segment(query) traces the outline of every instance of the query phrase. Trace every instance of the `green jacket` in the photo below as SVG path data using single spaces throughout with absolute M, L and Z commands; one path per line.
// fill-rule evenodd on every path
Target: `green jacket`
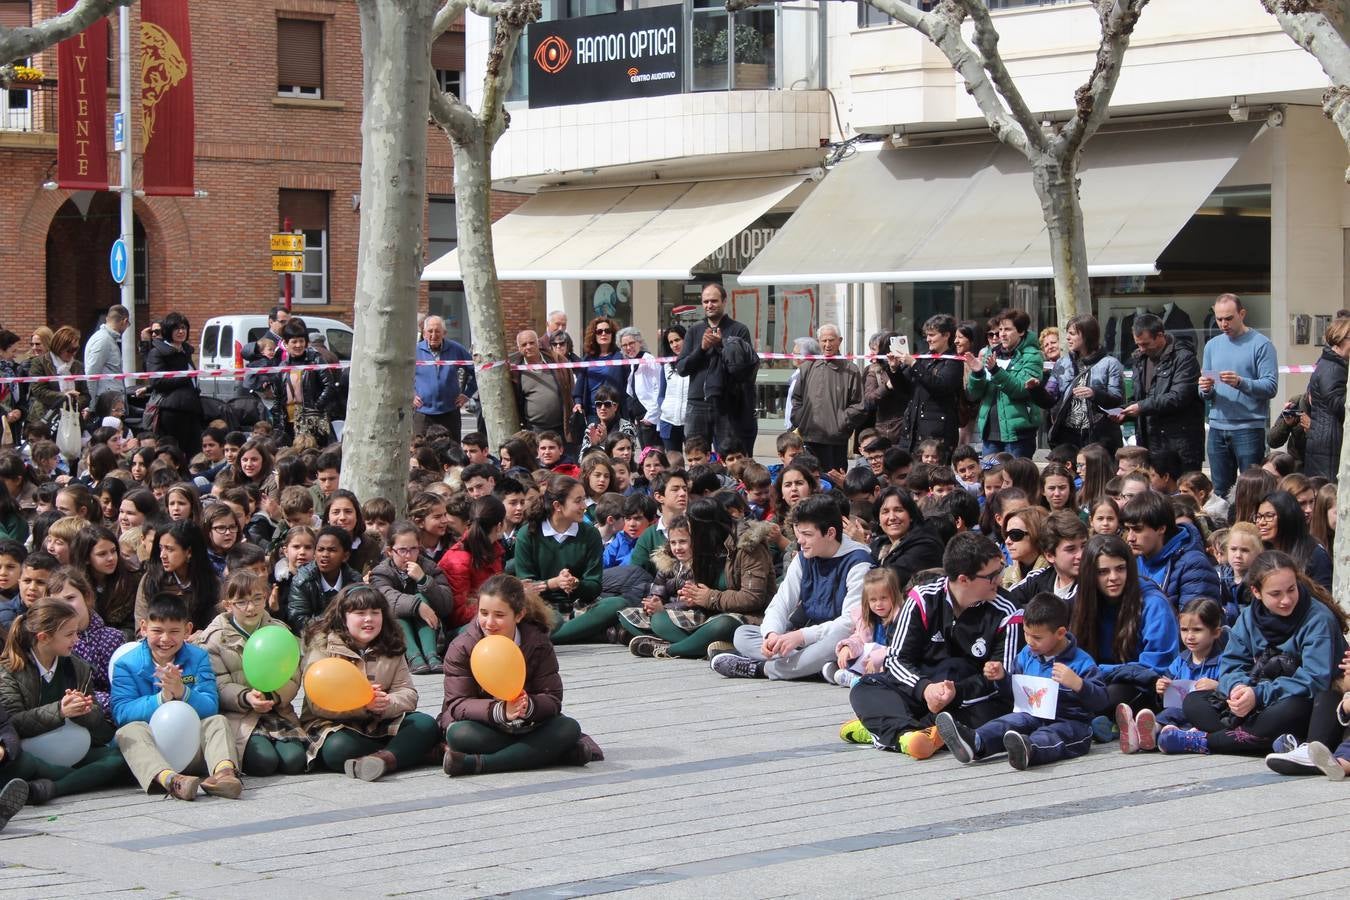
M 60 710 L 60 701 L 41 703 L 43 682 L 31 657 L 23 669 L 14 673 L 0 666 L 0 702 L 10 714 L 11 721 L 21 738 L 35 737 L 61 727 L 65 720 Z M 65 689 L 82 689 L 89 694 L 90 669 L 88 663 L 80 657 L 68 656 L 58 660 L 55 677 L 63 682 L 62 695 Z M 70 720 L 89 729 L 94 747 L 105 745 L 113 738 L 113 731 L 102 710 L 96 702 L 90 712 Z
M 554 537 L 545 537 L 537 524 L 531 523 L 522 526 L 517 532 L 514 559 L 516 576 L 523 581 L 543 581 L 555 577 L 563 569 L 568 569 L 579 581 L 576 591 L 570 595 L 558 590 L 544 591 L 543 600 L 563 612 L 569 612 L 576 606 L 588 606 L 599 598 L 602 582 L 603 541 L 597 529 L 583 522 L 578 525 L 578 534 L 559 542 Z
M 984 438 L 987 418 L 992 407 L 997 403 L 998 441 L 1009 442 L 1018 439 L 1018 435 L 1036 431 L 1040 424 L 1040 410 L 1031 399 L 1025 383 L 1033 378 L 1043 382 L 1045 378 L 1043 355 L 1039 349 L 1036 332 L 1029 330 L 1014 351 L 1008 366 L 968 374 L 966 388 L 971 399 L 979 403 L 977 440 Z M 982 361 L 989 351 L 981 352 Z

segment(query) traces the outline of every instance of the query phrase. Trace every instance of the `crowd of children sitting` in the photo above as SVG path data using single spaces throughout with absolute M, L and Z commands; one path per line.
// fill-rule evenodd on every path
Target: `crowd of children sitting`
M 620 430 L 575 461 L 559 434 L 520 432 L 492 452 L 478 433 L 456 442 L 435 425 L 414 442 L 406 519 L 396 520 L 392 503 L 339 489 L 340 446 L 274 448 L 267 435 L 206 429 L 203 456 L 189 460 L 170 442 L 98 431 L 80 460 L 64 460 L 42 441 L 0 453 L 0 628 L 0 820 L 29 804 L 126 782 L 182 799 L 241 796 L 243 778 L 323 769 L 367 780 L 438 760 L 451 776 L 603 760 L 601 748 L 565 715 L 555 644 L 616 643 L 649 660 L 704 659 L 725 678 L 822 679 L 850 690 L 842 739 L 925 760 L 945 747 L 963 764 L 1003 753 L 1016 769 L 1086 754 L 1093 743 L 1118 741 L 1121 750 L 1263 754 L 1277 772 L 1342 776 L 1350 769 L 1347 616 L 1329 596 L 1335 487 L 1283 469 L 1279 456 L 1241 475 L 1231 498 L 1214 497 L 1208 478 L 1146 448 L 1056 447 L 1047 464 L 922 441 L 913 454 L 875 433 L 860 434 L 860 453 L 847 468 L 824 471 L 793 432 L 777 438 L 778 463 L 765 467 L 734 446 L 714 458 L 706 441 L 691 437 L 679 451 L 637 446 Z M 264 693 L 251 687 L 241 658 L 249 636 L 278 623 L 303 640 L 303 659 L 286 685 Z M 307 670 L 334 657 L 349 661 L 373 684 L 373 699 L 357 711 L 332 712 L 299 695 Z M 517 642 L 526 661 L 526 689 L 514 700 L 493 699 L 476 681 L 469 661 L 477 641 L 500 634 Z M 188 765 L 171 765 L 148 725 L 156 710 L 180 699 L 200 717 L 200 751 Z M 71 765 L 55 765 L 23 745 L 70 723 L 89 732 L 88 751 Z M 417 676 L 442 676 L 446 694 L 439 718 L 418 712 Z

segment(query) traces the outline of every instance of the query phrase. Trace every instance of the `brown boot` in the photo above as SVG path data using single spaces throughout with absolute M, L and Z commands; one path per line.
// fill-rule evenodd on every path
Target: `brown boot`
M 238 800 L 242 792 L 243 786 L 236 769 L 232 766 L 224 766 L 201 782 L 201 786 L 208 795 Z
M 344 763 L 344 772 L 350 777 L 365 781 L 372 782 L 397 770 L 397 762 L 394 756 L 389 751 L 378 751 L 369 755 L 349 760 Z
M 175 773 L 170 776 L 166 792 L 170 796 L 181 800 L 192 801 L 196 799 L 198 789 L 202 782 L 201 778 Z

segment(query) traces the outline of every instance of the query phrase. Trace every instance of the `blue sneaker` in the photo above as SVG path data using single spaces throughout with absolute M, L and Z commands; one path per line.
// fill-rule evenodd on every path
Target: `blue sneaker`
M 1118 739 L 1118 733 L 1115 723 L 1106 716 L 1096 716 L 1090 724 L 1094 742 L 1105 744 Z
M 1206 733 L 1195 729 L 1181 729 L 1174 726 L 1167 726 L 1159 733 L 1157 742 L 1159 750 L 1166 754 L 1186 753 L 1205 754 L 1209 752 Z
M 1299 743 L 1295 736 L 1291 734 L 1283 734 L 1274 739 L 1272 746 L 1272 752 L 1278 754 L 1290 753 L 1299 747 Z

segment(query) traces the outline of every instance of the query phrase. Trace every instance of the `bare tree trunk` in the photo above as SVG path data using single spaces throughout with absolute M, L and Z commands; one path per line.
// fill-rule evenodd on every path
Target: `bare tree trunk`
M 510 87 L 511 61 L 522 33 L 541 14 L 540 0 L 449 0 L 436 16 L 435 34 L 440 34 L 467 9 L 479 15 L 496 19 L 493 40 L 486 64 L 481 107 L 476 115 L 460 100 L 435 89 L 431 95 L 430 114 L 451 140 L 455 163 L 456 215 L 459 240 L 457 249 L 472 337 L 472 351 L 476 366 L 507 360 L 506 338 L 491 232 L 491 153 L 510 121 L 503 104 Z M 479 398 L 490 443 L 498 445 L 519 429 L 520 420 L 506 366 L 496 365 L 478 372 Z
M 406 508 L 419 279 L 422 266 L 428 100 L 430 89 L 430 47 L 436 0 L 358 0 L 362 35 L 363 97 L 360 233 L 355 300 L 355 329 L 341 483 L 363 499 L 381 496 L 389 499 L 400 513 Z
M 1261 0 L 1263 6 L 1275 16 L 1281 27 L 1292 40 L 1316 58 L 1331 82 L 1322 98 L 1324 112 L 1339 130 L 1350 151 L 1350 0 Z M 1350 594 L 1350 518 L 1336 529 L 1333 553 L 1333 595 L 1342 605 Z M 1350 440 L 1344 440 L 1338 470 L 1337 509 L 1350 515 Z M 1346 395 L 1346 422 L 1350 424 L 1350 393 Z M 1346 169 L 1346 180 L 1350 183 L 1350 169 Z
M 0 83 L 5 82 L 4 69 L 10 65 L 19 62 L 79 33 L 118 7 L 131 5 L 135 0 L 81 0 L 65 13 L 36 23 L 29 27 L 8 29 L 0 28 Z
M 491 149 L 480 133 L 479 140 L 466 144 L 454 141 L 456 216 L 459 236 L 458 252 L 472 337 L 472 351 L 476 365 L 507 360 L 506 339 L 499 284 L 496 273 L 491 224 Z M 489 440 L 496 447 L 519 429 L 520 420 L 507 367 L 498 365 L 478 372 L 479 397 Z
M 1068 321 L 1082 311 L 1091 309 L 1091 297 L 1083 217 L 1078 189 L 1077 160 L 1062 164 L 1049 157 L 1032 163 L 1033 181 L 1041 204 L 1049 238 L 1059 329 L 1066 332 Z

